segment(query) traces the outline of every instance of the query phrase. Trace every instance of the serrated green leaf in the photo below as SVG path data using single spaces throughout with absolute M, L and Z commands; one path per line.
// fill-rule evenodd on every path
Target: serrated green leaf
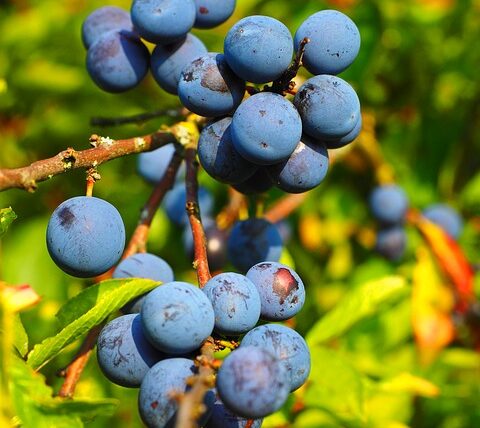
M 14 211 L 10 208 L 3 208 L 5 209 L 0 209 L 0 237 L 6 232 L 8 228 L 11 224 L 17 217 L 17 216 Z
M 345 359 L 338 352 L 319 346 L 311 348 L 311 372 L 309 378 L 310 382 L 304 397 L 304 401 L 308 408 L 312 409 L 316 408 L 324 410 L 343 426 L 353 427 L 365 425 L 365 378 Z
M 125 280 L 114 279 L 112 280 L 107 280 L 97 284 L 92 285 L 85 289 L 74 297 L 68 300 L 59 310 L 56 315 L 57 318 L 60 324 L 60 328 L 63 328 L 87 312 L 96 305 L 98 301 L 102 299 L 107 294 L 119 287 Z
M 405 279 L 401 277 L 392 276 L 364 284 L 348 293 L 340 302 L 336 307 L 329 312 L 318 322 L 313 327 L 306 338 L 310 346 L 323 343 L 333 338 L 337 337 L 361 320 L 378 312 L 382 304 L 386 304 L 395 301 L 407 291 Z
M 114 281 L 119 284 L 111 288 L 108 292 L 102 293 L 100 297 L 96 300 L 94 305 L 90 309 L 85 305 L 86 312 L 79 316 L 69 324 L 62 329 L 57 335 L 47 338 L 39 344 L 35 346 L 28 356 L 27 363 L 33 368 L 38 369 L 49 361 L 64 349 L 68 345 L 94 327 L 102 322 L 112 313 L 118 310 L 131 300 L 155 288 L 160 283 L 147 279 L 122 279 L 118 280 L 108 280 L 108 282 Z M 78 316 L 81 313 L 77 311 Z
M 13 318 L 13 335 L 14 345 L 17 350 L 22 357 L 26 355 L 28 351 L 28 336 L 26 332 L 19 314 L 12 314 Z

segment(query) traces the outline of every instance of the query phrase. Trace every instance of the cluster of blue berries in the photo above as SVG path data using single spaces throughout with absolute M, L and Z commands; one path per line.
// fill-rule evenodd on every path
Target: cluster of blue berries
M 121 92 L 136 86 L 150 69 L 154 78 L 165 91 L 177 95 L 184 106 L 194 113 L 211 119 L 201 134 L 198 146 L 199 161 L 208 174 L 246 194 L 263 192 L 274 186 L 291 193 L 301 193 L 316 187 L 325 178 L 329 163 L 327 148 L 338 148 L 354 140 L 361 130 L 360 104 L 357 94 L 349 84 L 335 75 L 347 68 L 357 56 L 360 45 L 360 34 L 352 20 L 340 12 L 332 10 L 319 11 L 303 22 L 293 38 L 284 24 L 269 16 L 250 16 L 240 20 L 228 31 L 224 43 L 224 53 L 209 52 L 201 41 L 189 32 L 192 27 L 210 28 L 223 22 L 233 13 L 236 1 L 202 0 L 133 0 L 130 13 L 115 7 L 106 7 L 95 10 L 85 21 L 82 30 L 84 43 L 88 50 L 87 68 L 94 82 L 108 92 Z M 292 102 L 284 97 L 290 85 L 290 67 L 294 50 L 298 56 L 303 52 L 303 66 L 316 76 L 307 80 L 299 89 Z M 261 89 L 250 87 L 251 96 L 245 98 L 247 83 L 260 84 L 274 83 Z M 157 44 L 151 55 L 141 39 Z M 275 85 L 287 75 L 289 79 L 283 86 Z
M 172 270 L 163 259 L 145 252 L 125 259 L 116 268 L 113 276 L 117 278 L 140 277 L 163 281 L 162 285 L 123 308 L 125 314 L 109 322 L 100 333 L 97 348 L 99 366 L 108 379 L 121 386 L 140 388 L 138 401 L 140 416 L 148 427 L 167 427 L 174 423 L 178 406 L 175 394 L 180 395 L 188 390 L 188 378 L 196 373 L 195 353 L 209 336 L 233 338 L 244 336 L 239 347 L 226 357 L 216 377 L 216 387 L 205 396 L 204 401 L 207 410 L 200 420 L 200 427 L 242 427 L 251 419 L 260 419 L 279 409 L 284 403 L 289 393 L 298 388 L 306 381 L 310 370 L 310 355 L 304 339 L 294 330 L 279 324 L 266 324 L 255 327 L 260 319 L 267 321 L 281 321 L 289 319 L 300 311 L 305 301 L 305 289 L 302 281 L 292 269 L 279 263 L 265 262 L 251 267 L 246 275 L 230 272 L 215 275 L 202 290 L 189 283 L 174 281 Z M 261 426 L 260 420 L 252 426 Z
M 376 241 L 376 250 L 388 259 L 395 261 L 399 260 L 403 255 L 405 250 L 407 239 L 404 226 L 405 218 L 408 207 L 408 197 L 400 186 L 391 184 L 376 187 L 371 193 L 369 201 L 371 211 L 376 220 L 380 223 L 380 229 L 377 234 Z M 461 232 L 463 226 L 463 222 L 460 216 L 454 209 L 447 205 L 443 204 L 434 204 L 425 208 L 422 213 L 423 217 L 439 226 L 453 239 L 457 239 Z

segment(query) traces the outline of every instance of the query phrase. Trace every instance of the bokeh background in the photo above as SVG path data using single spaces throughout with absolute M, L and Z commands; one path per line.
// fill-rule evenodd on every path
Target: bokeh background
M 318 320 L 362 284 L 394 274 L 405 278 L 407 291 L 389 304 L 374 308 L 372 314 L 323 347 L 312 346 L 313 369 L 308 385 L 292 395 L 284 409 L 266 420 L 264 427 L 406 427 L 459 428 L 480 426 L 480 360 L 468 335 L 441 344 L 434 340 L 424 348 L 415 339 L 415 330 L 422 327 L 421 309 L 430 304 L 439 313 L 449 312 L 449 284 L 417 229 L 407 226 L 408 246 L 403 258 L 393 264 L 374 252 L 376 226 L 367 208 L 368 193 L 386 177 L 393 177 L 407 192 L 411 207 L 420 210 L 434 202 L 448 203 L 460 212 L 466 224 L 458 242 L 472 266 L 479 263 L 480 238 L 480 0 L 301 0 L 237 0 L 237 11 L 227 23 L 210 31 L 194 31 L 212 51 L 222 51 L 224 34 L 235 21 L 250 14 L 267 14 L 284 22 L 293 33 L 305 18 L 321 9 L 338 9 L 349 15 L 361 30 L 362 46 L 356 62 L 340 76 L 352 84 L 360 96 L 366 126 L 358 144 L 332 154 L 333 163 L 327 178 L 285 222 L 292 232 L 282 259 L 295 267 L 307 286 L 307 304 L 294 321 L 296 329 L 314 343 Z M 52 155 L 68 147 L 87 148 L 91 133 L 118 138 L 146 134 L 174 120 L 164 116 L 141 125 L 126 125 L 102 129 L 89 125 L 93 116 L 123 116 L 178 106 L 178 99 L 163 92 L 149 75 L 138 88 L 122 95 L 106 94 L 93 85 L 85 69 L 85 53 L 80 36 L 81 22 L 94 8 L 108 4 L 102 1 L 17 0 L 0 2 L 0 167 L 18 167 Z M 0 208 L 12 206 L 19 217 L 0 243 L 0 278 L 10 284 L 30 284 L 42 297 L 41 303 L 22 316 L 32 345 L 56 332 L 55 314 L 63 302 L 77 293 L 88 283 L 63 274 L 47 256 L 44 231 L 51 211 L 63 200 L 84 193 L 84 171 L 75 171 L 40 184 L 34 195 L 16 189 L 0 193 Z M 95 187 L 95 195 L 107 199 L 119 209 L 129 234 L 136 224 L 140 209 L 151 189 L 136 173 L 136 160 L 133 155 L 100 167 L 102 179 Z M 114 415 L 95 418 L 88 426 L 141 427 L 136 408 L 136 391 L 116 387 L 104 380 L 92 358 L 79 385 L 77 396 L 118 398 L 120 403 Z M 171 263 L 179 279 L 196 280 L 179 236 L 180 229 L 169 223 L 163 211 L 158 211 L 148 248 Z M 66 365 L 78 346 L 78 342 L 42 370 L 55 391 L 60 384 L 56 371 Z M 218 213 L 228 200 L 227 188 L 201 173 L 200 182 L 214 194 Z M 266 201 L 267 206 L 283 195 L 273 190 Z M 443 326 L 434 323 L 434 337 L 443 336 Z M 419 306 L 414 297 L 420 288 L 426 296 Z M 109 1 L 113 4 L 129 9 L 129 1 Z

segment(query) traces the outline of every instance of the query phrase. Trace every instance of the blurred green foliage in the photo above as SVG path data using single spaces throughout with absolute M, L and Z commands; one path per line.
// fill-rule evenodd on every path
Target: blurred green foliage
M 426 363 L 414 341 L 412 298 L 417 250 L 425 244 L 417 231 L 409 227 L 407 255 L 398 263 L 389 263 L 373 252 L 374 223 L 369 215 L 366 200 L 375 183 L 375 172 L 369 162 L 352 149 L 338 156 L 325 181 L 288 220 L 295 233 L 286 255 L 307 285 L 308 301 L 295 321 L 297 330 L 309 339 L 313 364 L 309 384 L 294 394 L 283 410 L 265 421 L 264 427 L 295 427 L 464 428 L 480 426 L 480 357 L 459 339 Z M 412 207 L 420 209 L 433 202 L 446 201 L 462 212 L 467 225 L 459 241 L 471 263 L 479 264 L 480 238 L 480 48 L 480 0 L 303 0 L 239 0 L 235 15 L 225 24 L 210 31 L 195 31 L 212 51 L 221 51 L 223 37 L 233 22 L 249 14 L 267 14 L 282 21 L 293 31 L 308 15 L 325 8 L 341 9 L 358 24 L 363 46 L 355 63 L 341 75 L 357 89 L 364 111 L 375 120 L 377 141 L 399 184 L 406 190 Z M 81 22 L 94 8 L 107 4 L 102 1 L 14 0 L 0 3 L 0 167 L 17 167 L 55 154 L 66 147 L 87 148 L 91 133 L 118 138 L 148 133 L 173 120 L 165 117 L 146 123 L 100 129 L 89 126 L 91 116 L 122 116 L 178 106 L 178 100 L 160 90 L 150 76 L 136 89 L 120 96 L 103 93 L 91 82 L 84 67 L 85 53 L 80 37 Z M 45 229 L 50 213 L 64 199 L 84 193 L 84 171 L 75 171 L 40 184 L 34 195 L 16 189 L 0 193 L 0 208 L 12 206 L 18 217 L 0 243 L 0 279 L 9 284 L 30 284 L 42 297 L 40 304 L 21 315 L 31 346 L 56 333 L 59 327 L 54 315 L 68 299 L 78 294 L 87 282 L 64 275 L 49 258 L 45 244 Z M 75 395 L 80 399 L 77 409 L 45 399 L 62 384 L 56 373 L 67 364 L 78 347 L 77 341 L 41 370 L 50 387 L 15 359 L 12 377 L 18 384 L 11 399 L 17 406 L 27 405 L 43 391 L 45 400 L 28 414 L 18 414 L 28 427 L 41 416 L 52 415 L 46 426 L 81 426 L 86 419 L 89 426 L 141 426 L 136 409 L 136 391 L 110 385 L 102 376 L 93 358 L 87 367 Z M 113 161 L 99 169 L 103 179 L 95 186 L 95 193 L 118 207 L 130 234 L 135 227 L 140 209 L 149 194 L 149 186 L 136 175 L 134 156 Z M 180 231 L 159 211 L 149 241 L 150 250 L 168 260 L 179 278 L 195 281 L 195 276 L 178 236 Z M 200 181 L 215 194 L 217 213 L 227 201 L 226 187 L 201 174 Z M 120 400 L 114 416 L 110 398 Z M 108 2 L 129 8 L 129 0 Z M 272 192 L 267 205 L 280 196 L 280 192 Z

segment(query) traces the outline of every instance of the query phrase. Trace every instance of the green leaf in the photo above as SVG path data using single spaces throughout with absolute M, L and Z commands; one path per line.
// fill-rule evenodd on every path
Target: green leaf
M 405 294 L 407 288 L 405 278 L 393 276 L 367 283 L 358 287 L 347 294 L 334 309 L 329 312 L 318 322 L 313 327 L 306 338 L 310 346 L 323 343 L 333 338 L 337 337 L 361 320 L 380 311 L 380 305 L 390 303 L 398 299 Z
M 12 315 L 13 317 L 13 335 L 14 345 L 17 350 L 22 357 L 26 355 L 28 351 L 28 336 L 26 332 L 19 314 L 17 313 Z
M 82 399 L 68 400 L 57 397 L 52 397 L 53 393 L 50 387 L 46 385 L 44 377 L 27 366 L 24 361 L 18 358 L 13 358 L 9 382 L 11 400 L 22 426 L 41 428 L 61 427 L 70 428 L 83 427 L 83 420 L 90 420 L 99 415 L 111 415 L 115 410 L 118 401 L 110 399 Z
M 17 216 L 14 211 L 10 208 L 3 208 L 5 209 L 0 209 L 0 237 L 5 233 L 11 224 L 17 217 Z
M 365 421 L 365 411 L 364 407 L 366 379 L 345 359 L 338 352 L 319 346 L 311 348 L 311 370 L 308 387 L 304 399 L 305 403 L 309 409 L 317 408 L 325 411 L 343 426 L 363 426 Z
M 60 329 L 65 327 L 94 307 L 107 293 L 110 293 L 117 288 L 122 282 L 122 280 L 114 279 L 116 280 L 107 280 L 97 284 L 92 285 L 85 289 L 74 297 L 68 300 L 59 310 L 56 315 L 57 318 L 60 324 Z
M 99 294 L 93 305 L 83 303 L 82 299 L 74 298 L 77 304 L 72 304 L 72 311 L 75 311 L 75 316 L 71 323 L 65 326 L 57 335 L 47 338 L 39 344 L 35 346 L 28 356 L 28 364 L 33 368 L 37 369 L 47 363 L 59 353 L 68 345 L 78 338 L 103 321 L 112 313 L 118 310 L 131 300 L 151 290 L 159 285 L 159 283 L 148 279 L 119 279 L 115 280 L 108 280 L 105 283 L 113 283 L 112 288 L 108 285 L 104 288 L 109 290 Z M 92 292 L 88 292 L 86 301 L 91 302 Z M 98 283 L 96 287 L 101 290 L 104 283 Z M 61 315 L 65 319 L 65 315 Z

